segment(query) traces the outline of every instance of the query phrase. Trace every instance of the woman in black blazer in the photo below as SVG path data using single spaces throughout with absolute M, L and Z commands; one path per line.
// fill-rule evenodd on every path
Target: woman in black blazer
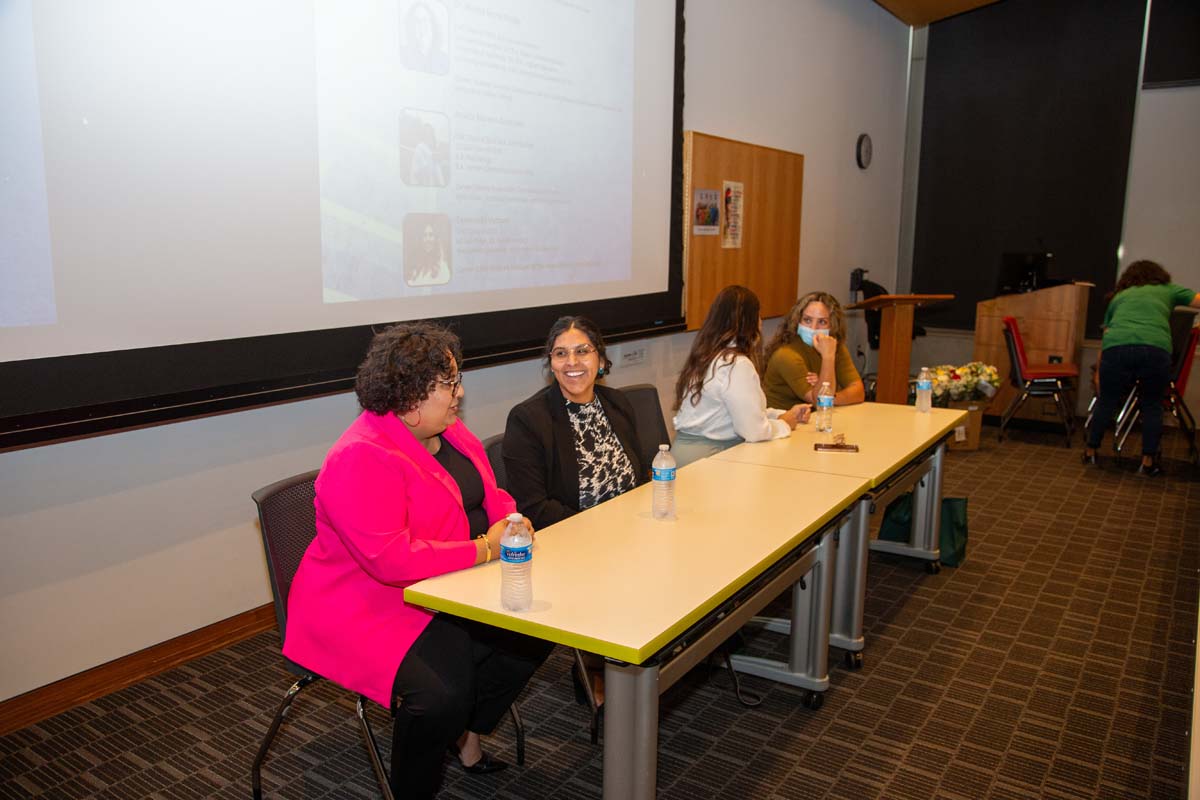
M 507 489 L 517 502 L 518 508 L 539 530 L 648 481 L 650 464 L 638 438 L 633 408 L 623 392 L 595 383 L 611 367 L 599 329 L 585 317 L 561 317 L 551 328 L 546 345 L 546 365 L 556 381 L 513 408 L 508 417 L 503 444 Z M 603 703 L 603 673 L 600 658 L 581 653 L 590 686 L 585 690 L 579 672 L 573 672 L 579 702 L 591 701 L 594 731 L 598 707 Z
M 546 364 L 556 381 L 513 408 L 507 419 L 503 448 L 508 490 L 516 500 L 520 510 L 538 530 L 644 483 L 648 479 L 649 467 L 637 433 L 633 408 L 622 391 L 595 383 L 611 367 L 600 332 L 593 322 L 583 317 L 561 317 L 553 326 L 547 340 Z

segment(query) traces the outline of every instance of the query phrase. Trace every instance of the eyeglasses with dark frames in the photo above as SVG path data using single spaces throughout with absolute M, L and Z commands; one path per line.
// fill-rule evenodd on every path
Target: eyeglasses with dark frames
M 452 393 L 456 393 L 463 382 L 463 374 L 460 372 L 450 379 L 442 378 L 436 378 L 436 383 L 449 389 Z
M 585 344 L 572 348 L 558 347 L 550 351 L 550 356 L 553 361 L 564 361 L 568 359 L 569 355 L 573 352 L 578 359 L 582 359 L 596 352 L 597 348 L 589 344 Z

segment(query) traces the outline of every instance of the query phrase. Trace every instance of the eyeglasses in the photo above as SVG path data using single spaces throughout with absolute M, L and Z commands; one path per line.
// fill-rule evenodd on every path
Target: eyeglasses
M 460 371 L 453 379 L 436 378 L 436 383 L 449 389 L 452 393 L 456 393 L 461 386 L 463 381 L 463 375 Z
M 597 351 L 596 347 L 586 344 L 571 348 L 566 348 L 562 347 L 551 349 L 550 356 L 553 361 L 564 361 L 568 359 L 569 355 L 573 352 L 578 359 L 583 359 Z

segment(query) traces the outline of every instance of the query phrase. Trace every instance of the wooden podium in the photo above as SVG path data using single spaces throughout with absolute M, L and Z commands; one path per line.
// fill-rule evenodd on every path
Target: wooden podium
M 880 346 L 875 401 L 884 403 L 907 404 L 913 320 L 915 307 L 954 299 L 952 294 L 878 295 L 848 308 L 881 311 Z
M 1000 415 L 1013 399 L 1016 391 L 1009 382 L 1010 360 L 1003 332 L 1003 317 L 1010 316 L 1017 318 L 1029 363 L 1046 363 L 1053 359 L 1080 365 L 1090 290 L 1095 284 L 1083 282 L 1074 282 L 1029 292 L 995 297 L 977 303 L 973 359 L 997 366 L 1001 384 L 985 411 L 989 415 Z M 1032 399 L 1016 414 L 1016 418 L 1059 422 L 1059 413 L 1051 400 L 1036 402 Z M 1087 378 L 1081 375 L 1080 383 L 1086 385 Z

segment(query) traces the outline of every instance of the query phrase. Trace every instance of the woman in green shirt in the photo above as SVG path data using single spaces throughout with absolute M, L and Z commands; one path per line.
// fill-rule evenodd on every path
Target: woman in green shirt
M 1105 313 L 1099 373 L 1099 393 L 1083 456 L 1084 464 L 1096 464 L 1096 453 L 1106 428 L 1134 384 L 1138 382 L 1142 419 L 1142 461 L 1137 473 L 1145 475 L 1158 475 L 1161 471 L 1158 460 L 1162 423 L 1162 400 L 1170 378 L 1172 345 L 1169 319 L 1174 306 L 1200 307 L 1200 296 L 1194 291 L 1171 283 L 1171 276 L 1163 267 L 1153 261 L 1138 261 L 1129 265 L 1118 280 Z
M 800 298 L 785 318 L 782 325 L 766 349 L 767 365 L 763 379 L 763 386 L 769 408 L 789 408 L 798 403 L 814 404 L 821 384 L 828 381 L 835 391 L 835 405 L 848 405 L 862 402 L 866 396 L 863 383 L 845 344 L 845 318 L 841 306 L 833 296 L 824 292 L 811 292 Z

